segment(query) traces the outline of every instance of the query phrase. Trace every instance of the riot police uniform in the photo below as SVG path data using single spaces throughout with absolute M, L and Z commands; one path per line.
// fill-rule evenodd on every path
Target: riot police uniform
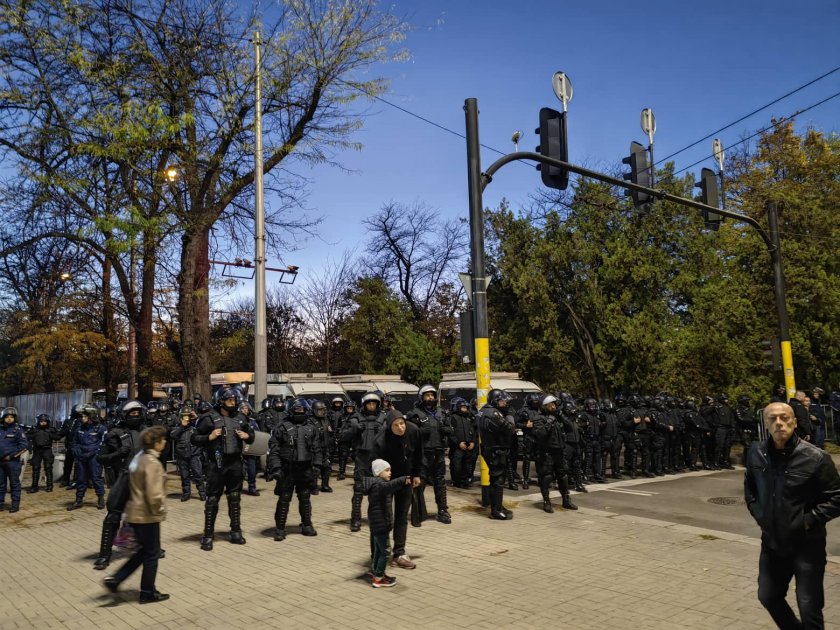
M 554 509 L 550 500 L 550 490 L 552 482 L 556 482 L 560 491 L 562 499 L 562 505 L 565 509 L 576 510 L 577 506 L 571 502 L 567 474 L 565 441 L 566 435 L 563 422 L 557 413 L 557 399 L 553 396 L 546 396 L 542 402 L 542 413 L 535 418 L 533 429 L 534 448 L 539 486 L 543 500 L 543 509 L 548 513 L 553 513 Z
M 715 460 L 721 468 L 730 469 L 734 469 L 730 462 L 730 454 L 732 438 L 736 430 L 737 423 L 734 412 L 730 406 L 728 397 L 725 393 L 719 395 L 716 409 L 716 413 L 718 421 L 715 439 Z
M 601 427 L 597 400 L 590 398 L 584 401 L 584 411 L 577 414 L 576 419 L 581 430 L 584 480 L 593 480 L 599 483 L 607 483 L 603 475 L 601 458 L 602 454 L 600 432 Z
M 314 471 L 315 475 L 313 483 L 313 494 L 317 491 L 329 493 L 334 491 L 329 485 L 331 470 L 330 453 L 334 442 L 333 435 L 334 431 L 331 423 L 326 405 L 321 401 L 315 401 L 312 405 L 312 414 L 311 421 L 318 431 L 319 442 L 321 453 L 321 459 L 317 469 Z M 320 488 L 318 485 L 320 480 Z
M 561 398 L 567 399 L 562 408 L 562 413 L 559 418 L 562 423 L 565 434 L 565 450 L 566 464 L 568 468 L 570 483 L 576 491 L 584 493 L 588 492 L 583 483 L 582 440 L 580 426 L 577 420 L 578 410 L 575 403 L 570 396 L 561 394 Z
M 385 423 L 385 415 L 381 410 L 381 399 L 376 393 L 367 393 L 362 398 L 362 410 L 360 414 L 355 413 L 344 420 L 342 431 L 342 442 L 352 446 L 354 451 L 354 480 L 353 493 L 351 501 L 351 519 L 350 528 L 354 533 L 361 530 L 361 509 L 364 493 L 364 476 L 369 473 L 371 462 L 370 454 L 376 437 L 381 430 Z
M 12 407 L 7 407 L 2 412 L 0 420 L 0 469 L 0 510 L 6 509 L 5 500 L 7 489 L 7 478 L 11 488 L 11 503 L 10 512 L 18 512 L 21 496 L 21 484 L 20 480 L 21 466 L 20 456 L 28 449 L 28 442 L 24 430 L 17 422 L 17 410 Z
M 525 399 L 525 404 L 516 417 L 516 427 L 518 436 L 521 432 L 521 444 L 520 453 L 522 461 L 522 488 L 527 489 L 531 482 L 530 477 L 531 461 L 535 459 L 533 430 L 535 421 L 540 417 L 541 413 L 540 409 L 542 400 L 541 394 L 537 393 L 529 393 Z
M 314 476 L 314 469 L 322 465 L 322 456 L 320 431 L 314 424 L 308 421 L 308 406 L 305 400 L 299 398 L 294 400 L 289 414 L 275 426 L 270 439 L 268 462 L 270 477 L 276 481 L 274 494 L 278 496 L 275 512 L 275 522 L 274 541 L 283 541 L 286 536 L 285 527 L 293 494 L 297 492 L 301 521 L 301 532 L 305 537 L 318 535 L 312 524 L 311 488 Z
M 735 410 L 735 414 L 737 421 L 739 438 L 743 448 L 743 461 L 745 462 L 747 452 L 752 442 L 758 440 L 758 425 L 755 412 L 751 406 L 749 396 L 741 394 L 738 398 L 738 405 Z
M 139 436 L 145 413 L 145 407 L 137 401 L 127 401 L 118 412 L 118 425 L 107 432 L 97 455 L 97 460 L 104 468 L 111 487 L 120 475 L 127 474 L 128 467 L 133 457 L 142 450 L 142 442 Z M 113 540 L 119 529 L 124 505 L 113 505 L 114 499 L 109 495 L 108 508 L 102 526 L 99 555 L 94 564 L 94 569 L 103 570 L 110 564 Z
M 601 400 L 599 416 L 601 451 L 601 476 L 606 477 L 607 459 L 609 455 L 611 473 L 612 479 L 622 479 L 620 468 L 620 455 L 623 442 L 623 437 L 613 402 L 608 399 Z
M 45 471 L 46 483 L 45 492 L 53 492 L 53 467 L 54 463 L 53 442 L 60 439 L 60 435 L 51 426 L 51 417 L 46 414 L 39 414 L 36 419 L 36 426 L 28 433 L 28 437 L 32 454 L 31 462 L 32 470 L 32 485 L 26 492 L 34 493 L 39 491 L 40 472 L 42 463 Z
M 509 452 L 515 426 L 512 416 L 507 415 L 507 408 L 510 397 L 504 390 L 491 389 L 487 397 L 487 404 L 479 411 L 477 421 L 480 438 L 480 452 L 489 470 L 489 482 L 490 518 L 498 520 L 510 520 L 513 516 L 511 511 L 505 509 L 503 505 L 504 483 L 507 472 Z
M 673 444 L 672 437 L 674 428 L 665 407 L 664 400 L 658 397 L 652 401 L 652 407 L 649 411 L 650 426 L 652 430 L 651 441 L 651 448 L 652 472 L 657 476 L 662 476 L 666 473 L 673 474 L 668 464 Z
M 699 410 L 699 413 L 705 423 L 705 438 L 706 450 L 708 461 L 708 466 L 710 470 L 720 470 L 719 461 L 716 456 L 718 449 L 717 450 L 718 427 L 719 419 L 716 410 L 714 398 L 710 396 L 705 396 Z
M 254 432 L 246 418 L 238 410 L 241 400 L 241 394 L 237 388 L 220 388 L 215 394 L 215 409 L 199 417 L 196 429 L 191 438 L 192 443 L 204 449 L 207 461 L 206 476 L 207 499 L 205 503 L 205 518 L 201 549 L 207 551 L 213 550 L 215 522 L 222 492 L 226 491 L 230 523 L 230 542 L 234 544 L 246 544 L 241 531 L 241 495 L 243 480 L 243 443 L 254 443 Z
M 352 419 L 358 417 L 356 403 L 352 400 L 347 400 L 344 404 L 343 411 L 336 424 L 336 430 L 338 433 L 338 471 L 337 480 L 344 480 L 346 477 L 346 467 L 351 454 L 352 440 L 346 430 Z
M 186 406 L 181 411 L 179 425 L 173 428 L 170 434 L 170 439 L 173 444 L 176 464 L 181 481 L 182 488 L 181 501 L 186 502 L 191 498 L 192 483 L 196 486 L 201 501 L 206 501 L 206 494 L 204 478 L 204 472 L 205 464 L 202 449 L 191 441 L 196 429 L 197 415 L 195 411 Z
M 73 450 L 78 472 L 75 501 L 66 509 L 73 510 L 83 507 L 83 498 L 89 485 L 92 481 L 98 500 L 98 509 L 105 509 L 104 493 L 105 493 L 102 467 L 97 457 L 106 433 L 105 427 L 98 422 L 98 410 L 91 405 L 83 405 L 78 412 L 82 421 L 75 433 L 73 440 Z
M 460 397 L 454 397 L 450 402 L 449 421 L 453 431 L 450 440 L 449 456 L 450 462 L 450 477 L 455 487 L 467 488 L 471 486 L 475 460 L 478 452 L 477 443 L 478 434 L 474 416 L 466 400 Z
M 437 405 L 437 392 L 432 385 L 425 385 L 418 391 L 418 399 L 413 410 L 406 414 L 405 419 L 413 423 L 419 428 L 422 441 L 426 475 L 421 484 L 415 491 L 415 500 L 421 511 L 420 520 L 425 519 L 425 503 L 424 490 L 427 485 L 433 485 L 437 512 L 436 520 L 445 524 L 451 523 L 451 516 L 448 511 L 447 492 L 445 476 L 445 449 L 452 434 L 452 428 L 447 417 Z
M 81 423 L 81 419 L 77 413 L 77 409 L 81 409 L 82 405 L 75 405 L 71 411 L 70 417 L 65 419 L 59 432 L 59 436 L 64 439 L 64 444 L 65 456 L 60 487 L 74 487 L 76 479 L 78 475 L 75 465 L 75 458 L 73 454 L 73 439 L 78 428 Z

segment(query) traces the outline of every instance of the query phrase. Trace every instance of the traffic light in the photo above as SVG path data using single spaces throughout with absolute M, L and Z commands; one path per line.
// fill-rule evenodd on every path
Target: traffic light
M 540 136 L 540 145 L 535 150 L 545 156 L 568 162 L 568 150 L 566 120 L 566 114 L 549 108 L 541 108 L 539 115 L 539 128 L 534 131 Z M 554 166 L 538 164 L 536 168 L 540 171 L 543 184 L 548 187 L 563 190 L 567 189 L 569 182 L 569 174 L 567 170 Z
M 718 179 L 714 171 L 708 168 L 702 168 L 700 181 L 694 185 L 701 189 L 700 199 L 702 203 L 717 208 L 719 207 L 719 199 L 720 197 Z M 714 230 L 718 229 L 722 220 L 721 215 L 704 210 L 703 212 L 705 227 Z
M 650 165 L 647 151 L 644 146 L 637 142 L 633 141 L 630 146 L 630 155 L 622 159 L 622 163 L 630 166 L 630 172 L 623 175 L 624 180 L 646 187 L 650 187 Z M 648 211 L 652 200 L 650 194 L 629 190 L 625 194 L 632 197 L 636 207 L 644 212 Z
M 766 368 L 777 371 L 782 370 L 782 362 L 780 346 L 780 342 L 778 338 L 774 338 L 762 342 L 762 351 L 765 358 L 765 362 L 764 364 Z

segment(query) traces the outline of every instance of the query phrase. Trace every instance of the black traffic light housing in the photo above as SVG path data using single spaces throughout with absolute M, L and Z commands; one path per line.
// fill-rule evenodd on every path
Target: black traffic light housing
M 780 341 L 778 337 L 773 338 L 762 342 L 762 352 L 765 358 L 765 367 L 772 370 L 777 371 L 782 370 L 782 361 L 780 345 Z
M 718 179 L 713 170 L 708 168 L 702 168 L 701 171 L 700 181 L 695 183 L 695 187 L 699 187 L 701 190 L 700 199 L 702 203 L 717 208 L 719 207 L 720 197 L 720 193 Z M 722 220 L 721 215 L 704 210 L 703 212 L 705 227 L 714 230 L 718 229 Z
M 539 128 L 534 131 L 540 136 L 540 145 L 535 150 L 545 156 L 568 162 L 568 149 L 566 119 L 566 114 L 549 108 L 542 108 L 539 113 Z M 569 171 L 555 166 L 538 164 L 536 168 L 540 171 L 543 184 L 548 187 L 563 190 L 567 189 L 569 182 Z
M 647 151 L 644 146 L 637 142 L 633 141 L 630 145 L 630 155 L 622 159 L 622 163 L 630 166 L 630 172 L 623 175 L 624 180 L 646 187 L 650 187 L 651 183 L 650 170 L 650 164 Z M 624 194 L 631 196 L 636 207 L 644 212 L 648 211 L 652 200 L 651 196 L 646 193 L 630 190 Z

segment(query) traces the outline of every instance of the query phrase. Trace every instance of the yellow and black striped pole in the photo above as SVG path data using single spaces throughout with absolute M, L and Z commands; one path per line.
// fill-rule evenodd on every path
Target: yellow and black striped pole
M 490 388 L 489 331 L 488 325 L 485 269 L 484 262 L 484 229 L 482 191 L 483 187 L 480 160 L 480 149 L 478 127 L 478 107 L 476 98 L 470 98 L 465 101 L 468 173 L 471 267 L 471 300 L 473 307 L 473 328 L 475 340 L 476 389 L 476 406 L 479 410 L 485 405 L 487 394 Z M 483 505 L 489 505 L 489 469 L 479 451 L 479 457 Z
M 786 292 L 784 274 L 782 263 L 778 221 L 778 210 L 776 202 L 770 200 L 766 205 L 768 217 L 768 231 L 771 244 L 770 251 L 773 266 L 775 299 L 779 322 L 780 346 L 785 385 L 788 400 L 794 397 L 796 390 L 792 351 L 786 302 Z

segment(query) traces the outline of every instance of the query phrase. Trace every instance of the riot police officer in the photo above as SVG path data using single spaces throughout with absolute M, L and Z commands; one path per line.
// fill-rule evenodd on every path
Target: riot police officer
M 13 407 L 6 407 L 0 415 L 0 456 L 0 510 L 6 510 L 5 497 L 7 490 L 7 478 L 11 488 L 11 506 L 8 511 L 12 513 L 19 511 L 21 493 L 21 484 L 20 480 L 21 466 L 20 458 L 28 448 L 28 444 L 24 429 L 17 423 L 17 410 Z
M 424 490 L 427 485 L 433 485 L 437 511 L 436 519 L 443 524 L 451 524 L 451 516 L 448 511 L 447 492 L 445 477 L 445 448 L 452 433 L 452 428 L 447 418 L 437 405 L 437 390 L 432 386 L 427 384 L 420 388 L 415 406 L 405 417 L 406 421 L 414 423 L 420 430 L 422 441 L 426 475 L 421 485 L 415 492 L 415 500 L 421 511 L 419 516 L 421 521 L 425 518 L 425 505 Z
M 331 438 L 330 451 L 329 451 L 331 463 L 337 462 L 339 456 L 338 452 L 339 444 L 340 422 L 344 414 L 344 403 L 345 399 L 341 396 L 334 396 L 331 400 L 327 415 L 329 423 L 333 431 Z
M 705 423 L 705 437 L 706 451 L 708 459 L 708 465 L 710 470 L 720 470 L 719 461 L 716 456 L 718 449 L 717 447 L 719 418 L 716 410 L 715 401 L 712 396 L 706 395 L 703 399 L 699 413 Z
M 582 441 L 580 425 L 577 421 L 578 410 L 573 398 L 568 394 L 560 393 L 558 398 L 565 401 L 562 408 L 561 420 L 565 434 L 565 452 L 566 464 L 568 468 L 569 480 L 571 484 L 576 491 L 584 493 L 588 492 L 583 482 Z
M 195 431 L 191 438 L 192 443 L 204 449 L 208 463 L 206 471 L 207 486 L 207 499 L 205 503 L 205 518 L 201 549 L 207 551 L 213 550 L 215 522 L 222 492 L 226 491 L 230 523 L 230 543 L 237 544 L 247 543 L 241 532 L 241 495 L 243 480 L 243 444 L 251 444 L 254 440 L 254 432 L 247 419 L 237 411 L 243 399 L 238 388 L 226 387 L 218 389 L 214 397 L 214 409 L 206 413 L 199 418 Z
M 89 405 L 77 405 L 81 423 L 75 434 L 73 441 L 73 450 L 78 473 L 75 502 L 67 507 L 68 511 L 81 508 L 88 485 L 92 482 L 98 501 L 97 508 L 105 509 L 103 470 L 97 458 L 107 430 L 100 422 L 97 407 Z
M 31 464 L 32 468 L 32 483 L 27 493 L 35 493 L 39 491 L 40 471 L 43 462 L 45 471 L 46 483 L 45 492 L 53 492 L 53 467 L 54 463 L 53 442 L 60 439 L 59 433 L 52 428 L 50 415 L 41 414 L 36 417 L 36 426 L 27 434 L 32 452 Z
M 97 461 L 104 467 L 112 489 L 118 477 L 127 473 L 128 467 L 133 457 L 142 450 L 142 442 L 139 434 L 143 424 L 146 408 L 138 401 L 127 401 L 117 412 L 118 421 L 116 426 L 107 432 L 97 455 Z M 110 495 L 108 503 L 108 509 L 103 520 L 99 555 L 94 563 L 94 569 L 103 570 L 110 564 L 113 540 L 119 528 L 124 505 L 114 505 L 114 495 Z
M 360 414 L 354 413 L 345 419 L 342 431 L 342 442 L 353 446 L 354 452 L 354 483 L 351 504 L 351 519 L 350 528 L 353 533 L 361 530 L 361 509 L 364 493 L 364 476 L 369 473 L 371 462 L 370 453 L 377 435 L 385 423 L 385 415 L 381 410 L 381 399 L 376 393 L 368 392 L 362 398 L 362 409 Z M 347 409 L 349 403 L 344 407 Z
M 297 493 L 301 520 L 301 533 L 305 536 L 316 536 L 317 532 L 312 523 L 311 488 L 314 476 L 314 470 L 322 465 L 321 439 L 318 428 L 308 420 L 308 404 L 303 398 L 297 398 L 292 403 L 288 414 L 275 426 L 270 439 L 268 462 L 270 478 L 276 480 L 275 493 L 278 497 L 275 512 L 275 522 L 274 541 L 283 541 L 286 536 L 286 523 L 293 493 Z
M 602 454 L 600 432 L 601 425 L 599 417 L 599 409 L 597 401 L 593 398 L 589 398 L 584 401 L 584 410 L 576 415 L 576 420 L 581 430 L 582 444 L 583 469 L 584 479 L 588 480 L 592 479 L 598 483 L 608 483 L 602 472 L 602 465 L 601 458 Z
M 738 405 L 735 411 L 737 422 L 740 441 L 743 446 L 743 460 L 745 464 L 747 452 L 752 442 L 758 440 L 758 426 L 756 414 L 751 405 L 749 395 L 743 394 L 737 398 Z
M 65 456 L 61 481 L 60 486 L 70 489 L 75 487 L 78 474 L 73 453 L 73 441 L 77 430 L 81 423 L 81 419 L 78 412 L 83 408 L 83 405 L 76 405 L 72 408 L 70 417 L 65 418 L 58 435 L 64 439 Z
M 715 437 L 715 460 L 719 466 L 725 469 L 733 469 L 730 460 L 730 454 L 732 438 L 735 432 L 737 423 L 733 409 L 729 406 L 729 396 L 725 393 L 721 393 L 718 397 L 718 403 L 715 407 L 717 418 L 717 429 Z
M 550 395 L 544 398 L 541 403 L 542 413 L 535 418 L 533 430 L 534 447 L 539 485 L 543 500 L 543 509 L 548 513 L 553 513 L 554 509 L 550 500 L 550 490 L 552 482 L 556 482 L 562 496 L 562 505 L 564 509 L 577 510 L 577 506 L 571 502 L 567 476 L 567 472 L 565 443 L 566 433 L 563 420 L 560 416 L 557 409 L 557 398 Z
M 698 465 L 698 457 L 703 468 L 708 469 L 706 449 L 706 434 L 708 431 L 705 420 L 698 412 L 695 401 L 690 398 L 683 402 L 683 420 L 688 443 L 688 452 L 686 460 L 686 464 L 689 470 L 694 471 L 699 470 Z
M 620 455 L 623 442 L 623 434 L 620 427 L 614 403 L 610 399 L 606 398 L 601 401 L 599 414 L 601 454 L 601 476 L 606 478 L 607 458 L 609 456 L 612 479 L 622 479 L 620 468 Z
M 487 395 L 487 403 L 479 411 L 477 421 L 480 438 L 480 452 L 489 469 L 490 484 L 489 489 L 490 512 L 489 518 L 499 520 L 510 520 L 514 517 L 512 511 L 505 509 L 503 505 L 504 482 L 508 466 L 508 458 L 515 425 L 512 417 L 507 414 L 510 396 L 503 390 L 493 388 Z
M 521 444 L 520 453 L 522 460 L 522 488 L 528 489 L 531 481 L 530 477 L 531 461 L 535 458 L 533 429 L 535 421 L 541 416 L 541 405 L 543 396 L 539 393 L 532 392 L 525 396 L 525 404 L 516 416 L 516 422 L 517 434 L 521 433 Z
M 336 429 L 338 433 L 338 471 L 337 480 L 344 480 L 346 477 L 346 465 L 351 454 L 352 442 L 345 430 L 353 418 L 358 418 L 356 403 L 352 400 L 348 400 L 343 403 L 343 411 L 336 425 Z
M 449 421 L 453 431 L 450 440 L 449 456 L 450 460 L 450 476 L 454 487 L 458 487 L 467 489 L 471 487 L 474 462 L 477 452 L 477 431 L 475 419 L 466 400 L 461 397 L 454 397 L 450 401 Z
M 205 465 L 201 448 L 192 442 L 192 437 L 195 432 L 198 416 L 191 403 L 187 402 L 181 409 L 179 416 L 179 424 L 170 432 L 170 440 L 173 444 L 176 465 L 180 476 L 182 488 L 181 502 L 190 501 L 192 485 L 195 484 L 201 501 L 206 501 L 206 493 L 204 479 L 204 471 Z
M 312 402 L 312 421 L 318 430 L 319 442 L 321 454 L 321 459 L 320 463 L 315 471 L 315 478 L 313 482 L 313 488 L 317 489 L 321 492 L 330 493 L 333 491 L 329 484 L 331 472 L 331 465 L 329 457 L 332 444 L 333 444 L 333 428 L 328 417 L 326 404 L 319 400 Z M 318 483 L 320 479 L 320 488 L 318 488 Z
M 672 438 L 674 429 L 666 409 L 665 402 L 661 397 L 657 397 L 652 400 L 652 406 L 649 411 L 651 434 L 651 454 L 652 472 L 657 476 L 674 473 L 668 465 L 673 444 Z

